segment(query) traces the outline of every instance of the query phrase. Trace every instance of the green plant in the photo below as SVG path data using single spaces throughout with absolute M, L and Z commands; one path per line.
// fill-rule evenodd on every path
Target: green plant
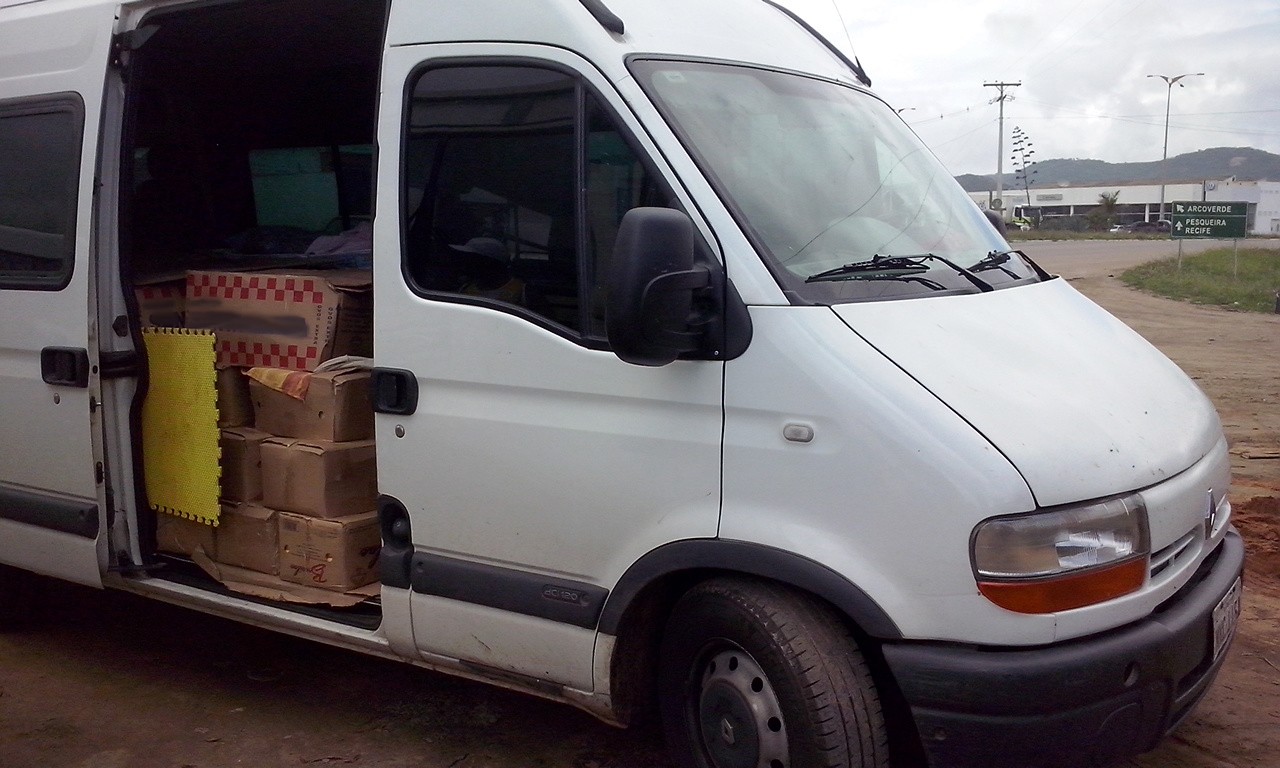
M 1231 248 L 1221 248 L 1182 258 L 1181 264 L 1174 258 L 1148 263 L 1131 269 L 1121 274 L 1121 280 L 1131 286 L 1160 295 L 1193 303 L 1214 305 L 1248 311 L 1275 312 L 1276 293 L 1280 288 L 1280 251 L 1254 248 L 1241 248 L 1236 255 Z

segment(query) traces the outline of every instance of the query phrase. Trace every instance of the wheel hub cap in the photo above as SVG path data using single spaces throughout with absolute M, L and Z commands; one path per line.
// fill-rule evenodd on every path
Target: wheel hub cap
M 758 664 L 746 653 L 736 649 L 719 652 L 709 660 L 703 672 L 698 707 L 698 720 L 702 743 L 714 768 L 786 768 L 789 764 L 785 730 L 780 704 L 770 684 Z

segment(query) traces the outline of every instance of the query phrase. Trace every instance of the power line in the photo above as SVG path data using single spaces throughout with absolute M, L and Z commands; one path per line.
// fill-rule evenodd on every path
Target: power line
M 1206 112 L 1193 113 L 1189 112 L 1178 113 L 1180 117 L 1193 116 L 1209 116 L 1228 115 L 1251 114 L 1260 114 L 1280 112 L 1280 108 L 1275 108 L 1271 109 L 1234 111 Z M 1134 114 L 1136 115 L 1120 115 L 1115 117 L 1122 118 L 1159 117 L 1156 115 Z
M 1113 0 L 1104 6 L 1096 13 L 1084 22 L 1065 38 L 1052 48 L 1046 51 L 1040 56 L 1029 64 L 1026 71 L 1030 72 L 1035 71 L 1036 66 L 1047 59 L 1083 31 L 1091 26 L 1094 21 L 1112 8 L 1120 0 Z M 1135 4 L 1125 16 L 1137 10 L 1145 1 Z
M 1051 108 L 1077 113 L 1089 117 L 1102 116 L 1117 119 L 1160 118 L 1160 114 L 1099 115 L 1083 111 L 1077 108 L 1060 105 L 1025 96 L 1020 98 L 1025 102 Z M 1263 114 L 1280 112 L 1280 108 L 1270 108 L 1266 109 L 1233 111 L 1205 112 L 1183 112 L 1178 114 L 1179 117 L 1194 116 L 1208 116 L 1246 114 Z
M 1106 120 L 1144 126 L 1157 127 L 1162 127 L 1164 122 L 1139 120 L 1119 116 L 1087 114 L 1082 113 L 1074 115 L 1057 115 L 1051 116 L 1023 115 L 1020 119 L 1027 121 L 1084 120 Z M 1280 131 L 1245 128 L 1235 128 L 1215 126 L 1207 126 L 1187 123 L 1171 122 L 1171 127 L 1181 130 L 1208 133 L 1235 134 L 1258 136 L 1280 136 Z
M 936 117 L 932 117 L 913 121 L 908 124 L 912 126 L 934 122 L 958 115 L 972 112 L 975 109 L 986 105 L 991 102 L 983 101 L 949 113 L 941 114 Z
M 1069 10 L 1064 13 L 1054 24 L 1050 25 L 1051 33 L 1042 37 L 1034 44 L 1026 48 L 1024 52 L 1007 65 L 1012 68 L 1033 53 L 1041 49 L 1043 44 L 1055 33 L 1061 30 L 1065 21 L 1075 15 L 1076 12 L 1087 0 L 1080 0 Z
M 1030 98 L 1024 98 L 1025 102 L 1072 113 L 1068 115 L 1026 115 L 1021 119 L 1028 120 L 1101 119 L 1147 126 L 1159 127 L 1164 124 L 1158 115 L 1116 115 L 1092 113 L 1070 107 L 1044 102 Z M 1274 131 L 1201 125 L 1189 123 L 1171 122 L 1171 126 L 1179 129 L 1212 133 L 1236 133 L 1246 135 L 1267 136 L 1280 135 L 1280 132 Z M 1280 109 L 1267 109 L 1229 112 L 1180 113 L 1179 117 L 1194 117 L 1238 115 L 1243 114 L 1263 114 L 1280 112 Z
M 932 148 L 942 147 L 960 140 L 978 131 L 986 128 L 996 122 L 996 119 L 991 119 L 966 132 L 947 140 L 938 142 L 929 142 L 929 147 Z

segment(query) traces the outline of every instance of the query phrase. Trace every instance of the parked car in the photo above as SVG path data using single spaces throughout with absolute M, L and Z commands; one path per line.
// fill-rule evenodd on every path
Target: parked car
M 1170 221 L 1164 219 L 1155 221 L 1141 221 L 1115 225 L 1109 230 L 1113 232 L 1150 233 L 1148 234 L 1169 233 L 1171 229 Z

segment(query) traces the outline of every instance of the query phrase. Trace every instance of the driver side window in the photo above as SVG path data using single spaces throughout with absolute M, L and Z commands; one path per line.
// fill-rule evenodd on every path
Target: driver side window
M 549 67 L 487 64 L 431 68 L 416 76 L 408 111 L 404 175 L 405 272 L 415 290 L 441 298 L 489 304 L 511 309 L 551 326 L 587 337 L 603 339 L 603 287 L 619 220 L 628 209 L 641 205 L 668 205 L 668 199 L 597 99 L 573 76 Z

